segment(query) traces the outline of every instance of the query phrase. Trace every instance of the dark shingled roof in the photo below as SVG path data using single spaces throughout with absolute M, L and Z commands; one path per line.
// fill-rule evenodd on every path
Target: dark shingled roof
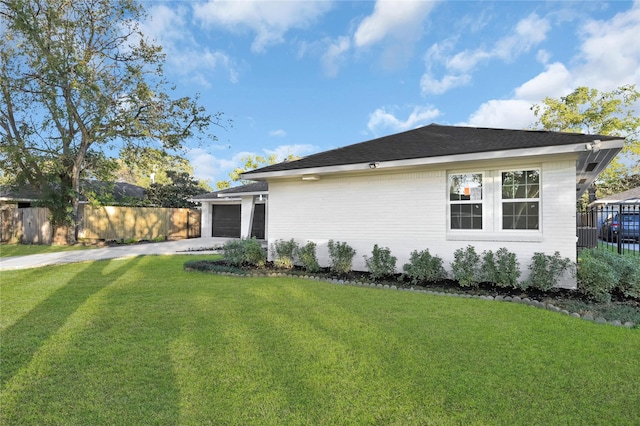
M 258 192 L 268 192 L 268 183 L 264 181 L 257 182 L 248 184 L 208 193 L 203 194 L 192 197 L 191 199 L 195 201 L 200 200 L 207 200 L 213 198 L 218 198 L 223 197 L 227 194 L 251 193 Z
M 97 193 L 112 193 L 114 201 L 119 202 L 123 201 L 129 198 L 133 198 L 144 199 L 146 192 L 145 188 L 125 182 L 119 182 L 111 183 L 94 180 L 80 182 L 81 190 L 91 190 Z M 0 187 L 0 199 L 12 200 L 37 201 L 42 197 L 42 192 L 32 185 L 26 185 L 19 188 L 15 188 L 8 186 L 4 186 Z M 86 201 L 86 197 L 82 195 L 79 200 Z
M 528 148 L 535 148 L 586 143 L 596 140 L 619 140 L 621 137 L 529 130 L 517 130 L 448 126 L 433 124 L 419 128 L 311 155 L 295 161 L 287 161 L 244 173 L 249 180 L 252 174 L 361 163 L 377 161 L 392 161 L 508 150 Z

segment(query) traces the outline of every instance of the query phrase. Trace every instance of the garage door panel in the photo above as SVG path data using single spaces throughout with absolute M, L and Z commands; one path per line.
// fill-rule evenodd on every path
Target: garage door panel
M 213 205 L 212 236 L 215 237 L 240 238 L 241 232 L 241 205 Z

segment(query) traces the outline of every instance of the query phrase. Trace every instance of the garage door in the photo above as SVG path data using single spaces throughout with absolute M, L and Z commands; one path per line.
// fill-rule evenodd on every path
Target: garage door
M 240 238 L 241 232 L 241 205 L 213 205 L 212 234 L 213 237 Z

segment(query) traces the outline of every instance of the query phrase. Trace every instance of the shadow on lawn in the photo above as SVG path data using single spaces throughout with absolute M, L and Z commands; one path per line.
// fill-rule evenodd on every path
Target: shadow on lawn
M 136 258 L 135 261 L 129 262 L 123 267 L 104 273 L 109 266 L 109 261 L 92 262 L 68 279 L 68 283 L 57 290 L 9 327 L 3 332 L 2 341 L 2 363 L 0 363 L 0 387 L 4 388 L 11 379 L 25 366 L 31 361 L 37 352 L 67 321 L 89 298 L 100 291 L 125 274 L 139 262 L 140 258 Z M 47 273 L 47 268 L 37 268 L 32 270 L 31 274 L 36 280 L 38 274 Z

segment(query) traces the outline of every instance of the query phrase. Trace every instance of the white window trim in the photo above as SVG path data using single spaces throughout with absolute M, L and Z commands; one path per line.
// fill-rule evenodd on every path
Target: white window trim
M 446 239 L 452 241 L 483 241 L 516 242 L 543 242 L 543 170 L 540 164 L 529 164 L 504 169 L 490 168 L 481 171 L 461 169 L 448 170 L 445 175 L 446 183 L 446 201 L 447 205 L 446 234 Z M 502 195 L 501 180 L 502 172 L 525 170 L 538 170 L 540 183 L 539 204 L 539 225 L 537 230 L 522 230 L 502 229 Z M 450 176 L 458 174 L 482 174 L 483 197 L 482 201 L 483 207 L 483 229 L 479 230 L 463 229 L 451 229 L 451 202 L 449 198 Z
M 498 221 L 496 230 L 505 233 L 525 233 L 525 234 L 541 232 L 543 219 L 542 214 L 542 192 L 543 188 L 542 179 L 542 171 L 541 167 L 522 167 L 518 168 L 512 168 L 499 170 L 496 177 L 498 181 L 499 188 L 495 189 L 499 195 L 497 202 L 495 219 Z M 530 198 L 507 200 L 506 202 L 521 202 L 538 201 L 538 229 L 503 229 L 503 206 L 504 200 L 502 197 L 502 173 L 509 172 L 524 171 L 526 170 L 534 170 L 538 171 L 539 181 L 539 190 L 537 198 Z
M 447 188 L 446 192 L 447 206 L 447 226 L 448 232 L 459 233 L 461 232 L 478 233 L 484 232 L 487 226 L 486 219 L 486 191 L 485 180 L 487 176 L 485 171 L 464 171 L 460 172 L 454 171 L 447 172 L 446 177 L 447 182 L 446 186 Z M 480 201 L 476 200 L 452 201 L 450 199 L 450 176 L 455 175 L 462 175 L 464 174 L 468 175 L 477 174 L 481 175 L 482 181 L 482 197 Z M 458 205 L 461 204 L 482 204 L 482 229 L 451 229 L 451 208 L 452 204 Z

